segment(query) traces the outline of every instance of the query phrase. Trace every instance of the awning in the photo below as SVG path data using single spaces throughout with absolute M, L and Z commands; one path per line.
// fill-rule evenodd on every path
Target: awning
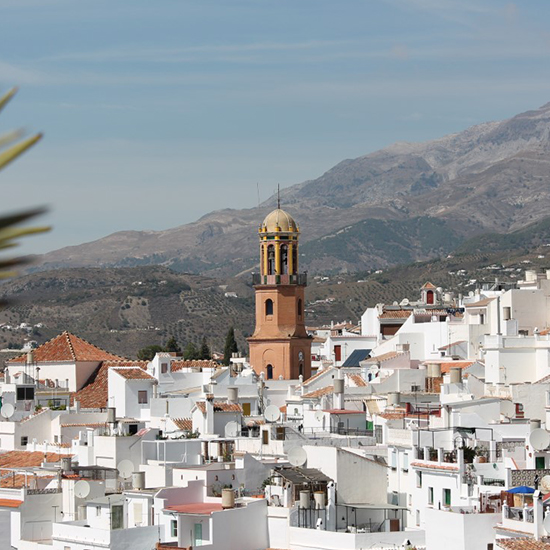
M 535 492 L 536 491 L 532 488 L 527 486 L 520 486 L 508 490 L 506 492 L 514 494 L 531 494 Z

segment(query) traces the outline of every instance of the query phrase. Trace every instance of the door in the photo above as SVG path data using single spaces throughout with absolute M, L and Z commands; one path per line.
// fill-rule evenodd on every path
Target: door
M 242 403 L 243 415 L 246 416 L 250 416 L 251 412 L 251 404 L 249 403 Z
M 113 530 L 118 529 L 123 529 L 123 506 L 115 505 L 117 506 L 112 506 L 111 511 L 111 527 Z
M 197 523 L 193 525 L 195 526 L 194 527 L 193 546 L 202 546 L 202 525 L 201 523 Z
M 544 469 L 545 469 L 545 457 L 543 456 L 541 457 L 536 457 L 535 460 L 535 466 L 537 470 Z

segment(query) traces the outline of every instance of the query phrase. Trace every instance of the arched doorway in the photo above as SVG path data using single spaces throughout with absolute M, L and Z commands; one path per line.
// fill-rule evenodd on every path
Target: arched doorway
M 273 379 L 273 366 L 270 364 L 269 363 L 266 367 L 266 378 L 269 379 Z

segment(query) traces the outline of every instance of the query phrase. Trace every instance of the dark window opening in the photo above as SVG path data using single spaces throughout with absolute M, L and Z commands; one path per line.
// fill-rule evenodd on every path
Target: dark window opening
M 267 364 L 266 371 L 267 379 L 273 379 L 273 367 L 270 363 L 268 366 Z
M 275 250 L 273 245 L 269 245 L 268 248 L 268 275 L 271 275 L 275 274 Z
M 267 299 L 265 303 L 265 314 L 268 315 L 273 315 L 274 305 L 272 300 L 271 299 Z
M 27 400 L 33 400 L 34 398 L 34 388 L 32 387 L 18 387 L 17 390 L 17 399 L 18 401 Z
M 130 424 L 128 430 L 129 435 L 133 435 L 137 434 L 138 430 L 138 425 L 136 424 Z
M 300 363 L 299 366 L 299 375 L 303 376 L 303 363 Z
M 138 393 L 138 404 L 147 404 L 148 402 L 148 394 L 147 390 L 139 390 Z
M 298 311 L 298 317 L 301 318 L 303 314 L 303 311 L 302 300 L 300 299 L 299 298 L 297 307 Z
M 284 246 L 281 246 L 281 273 L 284 274 L 288 274 L 288 248 L 286 245 L 282 245 Z

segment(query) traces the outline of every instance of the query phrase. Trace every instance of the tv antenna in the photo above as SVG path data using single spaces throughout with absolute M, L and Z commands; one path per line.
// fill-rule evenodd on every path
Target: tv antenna
M 277 209 L 280 209 L 280 184 L 278 184 L 277 189 Z

